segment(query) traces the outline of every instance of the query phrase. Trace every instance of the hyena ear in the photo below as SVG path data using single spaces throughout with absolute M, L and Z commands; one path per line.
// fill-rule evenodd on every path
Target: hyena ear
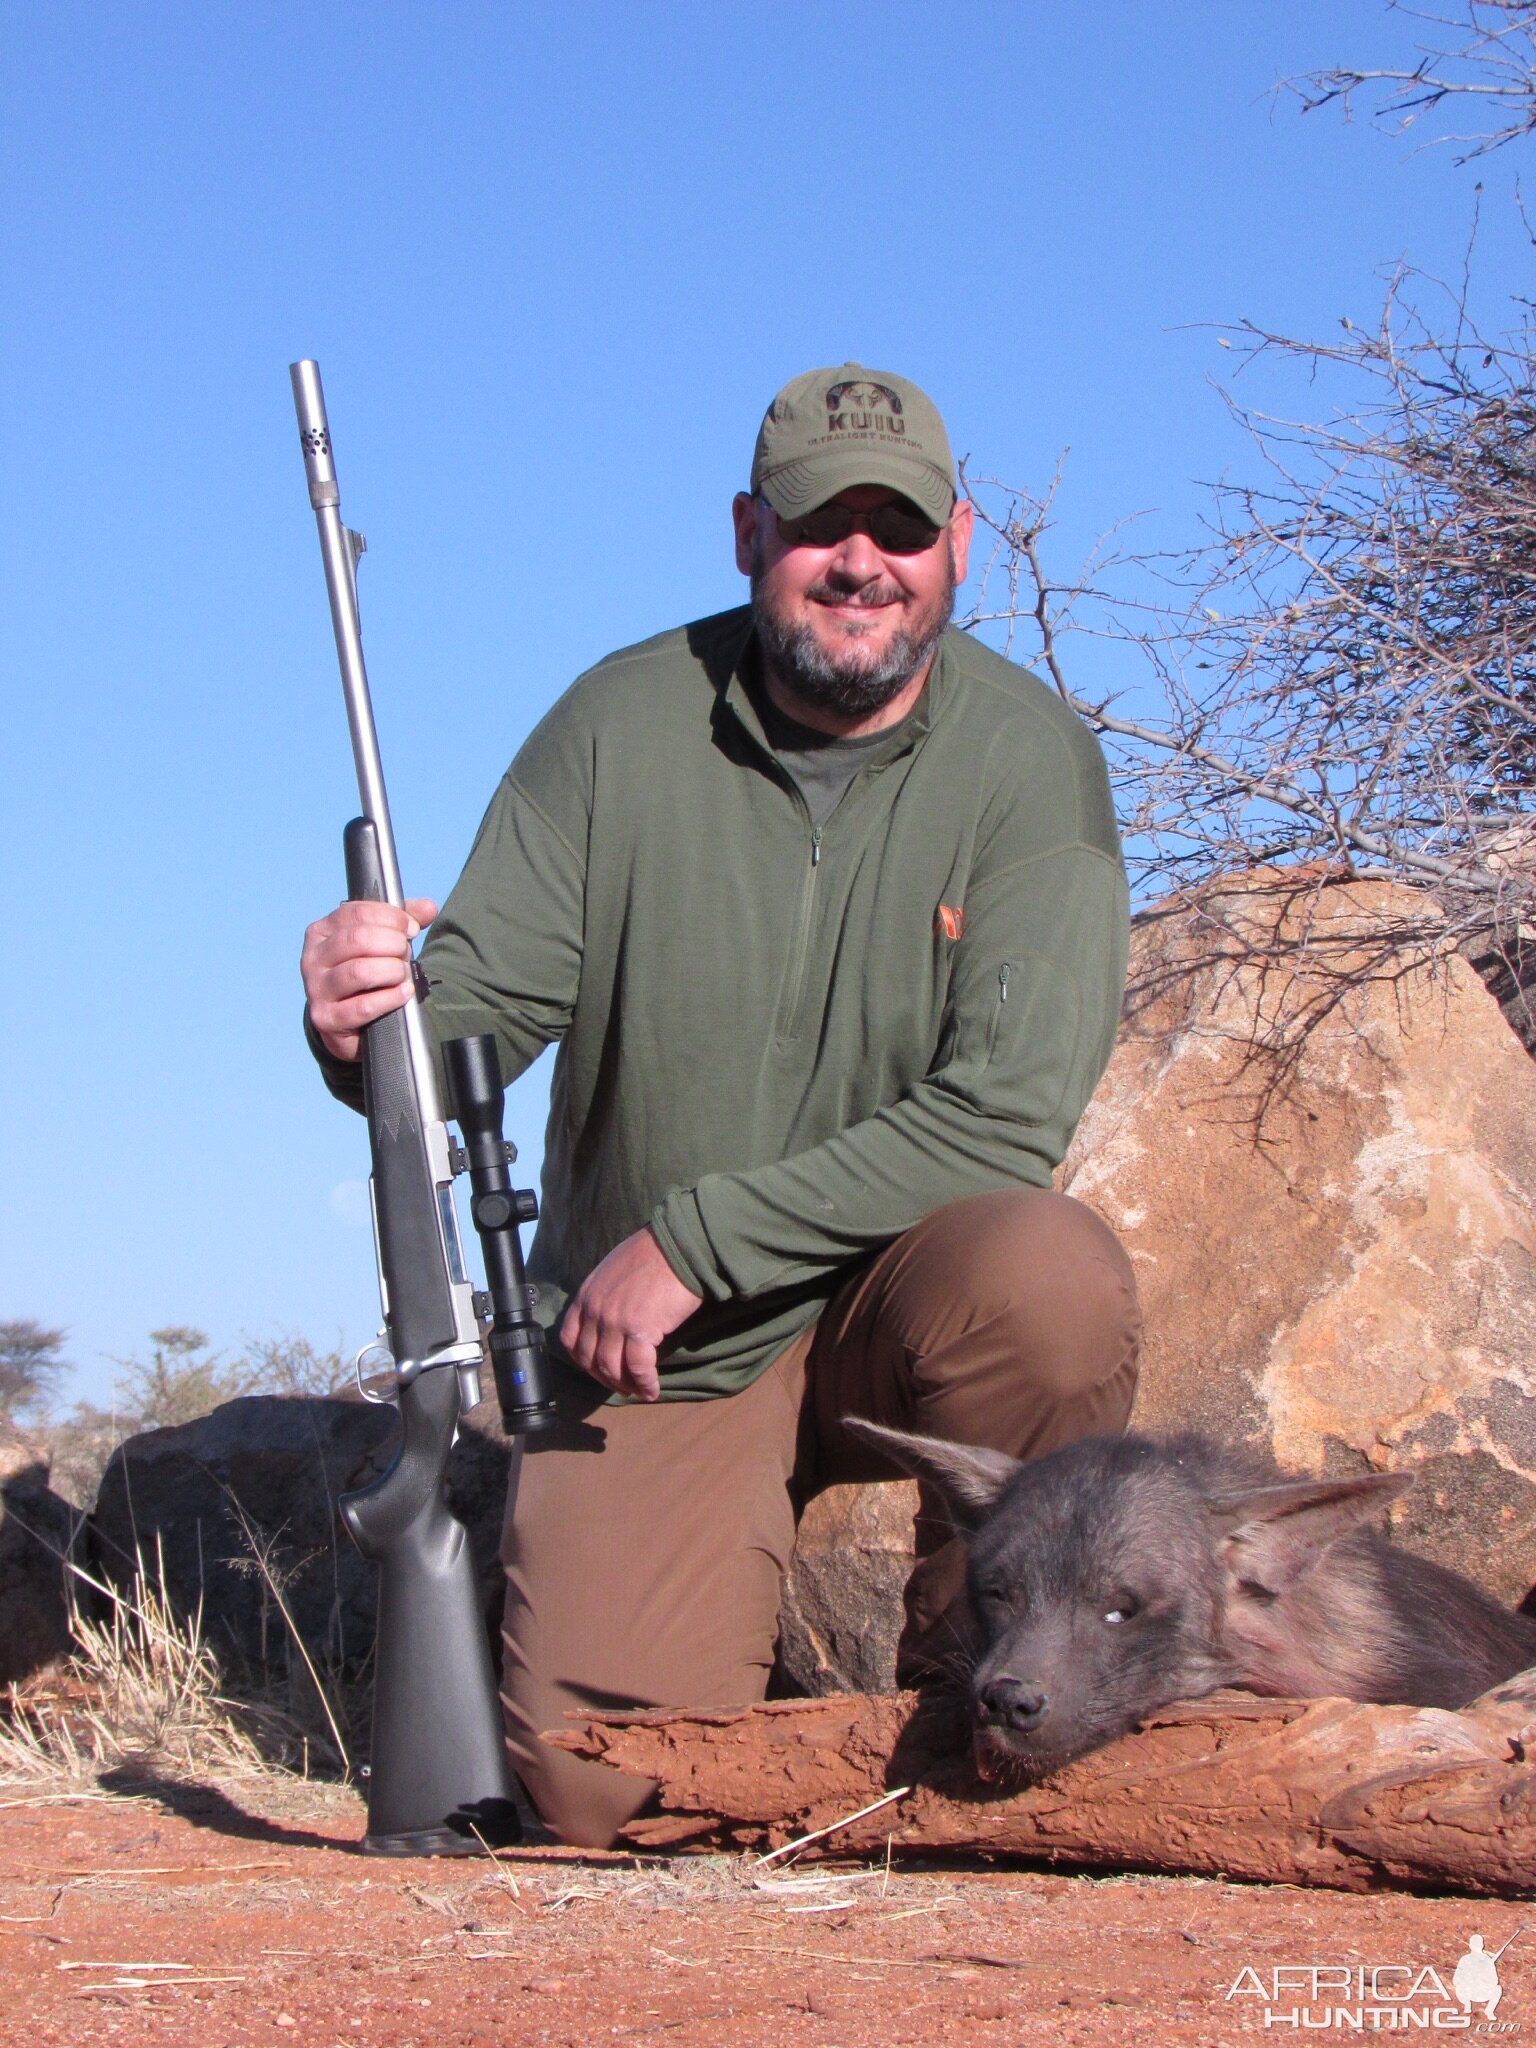
M 1391 1500 L 1407 1492 L 1415 1481 L 1412 1473 L 1366 1475 L 1338 1481 L 1318 1480 L 1287 1481 L 1214 1496 L 1207 1503 L 1221 1539 L 1219 1549 L 1223 1561 L 1233 1578 L 1277 1594 L 1308 1574 L 1329 1545 L 1370 1519 Z
M 849 1433 L 910 1473 L 933 1484 L 941 1494 L 957 1527 L 963 1531 L 975 1529 L 985 1518 L 1012 1477 L 1021 1469 L 1021 1462 L 1002 1452 L 896 1431 L 860 1418 L 846 1417 L 843 1425 Z

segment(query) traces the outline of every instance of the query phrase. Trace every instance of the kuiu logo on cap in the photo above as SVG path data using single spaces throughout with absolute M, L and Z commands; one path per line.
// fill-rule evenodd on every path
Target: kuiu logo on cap
M 828 432 L 865 432 L 875 430 L 895 436 L 906 435 L 901 398 L 893 389 L 868 379 L 842 381 L 830 386 L 826 393 Z

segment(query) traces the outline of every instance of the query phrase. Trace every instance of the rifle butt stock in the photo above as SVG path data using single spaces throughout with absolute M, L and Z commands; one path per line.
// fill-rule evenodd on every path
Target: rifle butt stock
M 467 1530 L 447 1505 L 444 1478 L 459 1412 L 456 1374 L 438 1367 L 400 1387 L 401 1442 L 395 1462 L 373 1485 L 342 1497 L 339 1510 L 360 1552 L 380 1566 L 374 1703 L 365 1851 L 387 1855 L 469 1855 L 517 1841 L 520 1833 L 479 1585 Z

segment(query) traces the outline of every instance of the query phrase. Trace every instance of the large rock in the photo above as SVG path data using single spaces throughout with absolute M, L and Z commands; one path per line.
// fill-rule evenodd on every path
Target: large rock
M 1130 989 L 1117 1050 L 1058 1180 L 1106 1217 L 1132 1252 L 1147 1319 L 1135 1426 L 1152 1432 L 1190 1426 L 1258 1446 L 1297 1471 L 1415 1470 L 1419 1484 L 1393 1511 L 1393 1537 L 1519 1603 L 1536 1579 L 1536 1068 L 1479 975 L 1461 957 L 1405 974 L 1380 950 L 1383 933 L 1433 922 L 1433 906 L 1380 884 L 1327 885 L 1314 876 L 1244 878 L 1198 910 L 1153 909 L 1134 928 Z M 891 1692 L 916 1488 L 888 1484 L 830 1489 L 807 1508 L 784 1593 L 777 1692 Z
M 894 1693 L 896 1648 L 903 1619 L 902 1592 L 913 1562 L 913 1519 L 917 1504 L 917 1483 L 905 1480 L 874 1484 L 833 1486 L 811 1500 L 802 1518 L 781 1604 L 779 1639 L 773 1690 L 782 1694 L 816 1696 L 845 1692 Z
M 70 1645 L 69 1606 L 66 1587 L 67 1567 L 80 1519 L 50 1488 L 47 1456 L 39 1446 L 7 1427 L 0 1426 L 0 1686 L 21 1681 L 66 1653 Z
M 1536 1578 L 1536 1068 L 1474 970 L 1458 956 L 1407 972 L 1379 953 L 1375 933 L 1426 914 L 1416 895 L 1381 884 L 1323 885 L 1315 879 L 1248 876 L 1199 910 L 1151 911 L 1136 923 L 1130 997 L 1112 1066 L 1084 1118 L 1060 1180 L 1116 1228 L 1136 1264 L 1147 1324 L 1135 1426 L 1154 1431 L 1189 1425 L 1264 1447 L 1284 1466 L 1302 1471 L 1414 1470 L 1420 1483 L 1393 1511 L 1393 1536 L 1518 1603 Z
M 130 1584 L 139 1557 L 153 1576 L 163 1567 L 167 1595 L 183 1613 L 202 1603 L 205 1634 L 216 1651 L 285 1670 L 291 1653 L 288 1632 L 255 1553 L 265 1553 L 305 1646 L 322 1666 L 356 1671 L 374 1643 L 377 1571 L 358 1554 L 336 1517 L 338 1495 L 369 1482 L 392 1462 L 396 1425 L 393 1410 L 352 1398 L 252 1397 L 231 1401 L 196 1421 L 131 1437 L 114 1455 L 104 1476 L 92 1522 L 93 1547 L 101 1572 L 119 1587 Z M 482 1404 L 469 1419 L 449 1460 L 449 1501 L 468 1527 L 489 1613 L 499 1607 L 500 1575 L 496 1557 L 510 1452 L 492 1404 Z

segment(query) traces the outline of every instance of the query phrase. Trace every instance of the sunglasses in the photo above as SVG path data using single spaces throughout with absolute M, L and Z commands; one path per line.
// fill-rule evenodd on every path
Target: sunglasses
M 820 506 L 802 517 L 790 519 L 774 512 L 780 537 L 785 546 L 827 548 L 839 545 L 856 529 L 866 532 L 877 550 L 885 554 L 910 555 L 930 550 L 943 530 L 922 514 L 894 503 L 861 512 L 835 502 Z

